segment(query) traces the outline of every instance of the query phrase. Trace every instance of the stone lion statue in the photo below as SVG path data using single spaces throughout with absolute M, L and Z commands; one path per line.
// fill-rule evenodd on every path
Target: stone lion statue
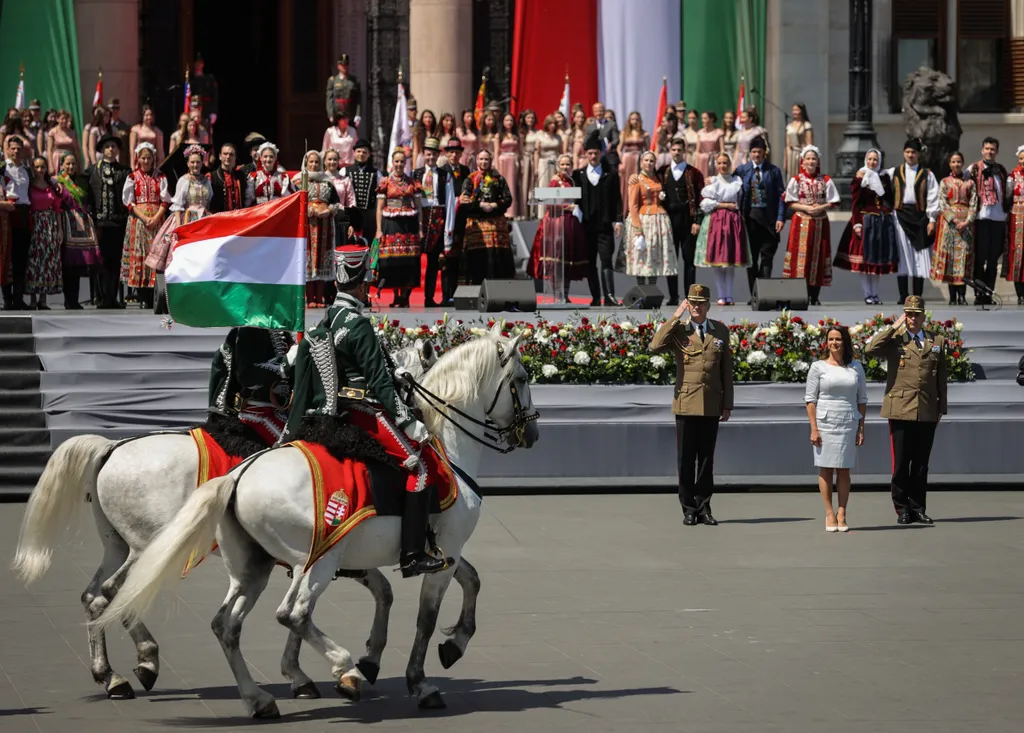
M 948 75 L 930 68 L 921 67 L 907 76 L 903 84 L 902 113 L 908 138 L 919 139 L 923 145 L 922 164 L 931 169 L 939 180 L 949 174 L 948 157 L 958 149 L 962 130 L 958 120 L 958 107 L 955 83 Z

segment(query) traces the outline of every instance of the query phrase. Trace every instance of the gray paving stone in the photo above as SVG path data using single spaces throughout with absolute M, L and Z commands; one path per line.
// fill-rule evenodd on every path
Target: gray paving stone
M 305 648 L 300 660 L 325 695 L 320 701 L 293 701 L 278 671 L 285 633 L 272 616 L 288 584 L 283 572 L 275 574 L 244 628 L 243 648 L 255 679 L 279 699 L 283 731 L 334 731 L 350 723 L 378 732 L 583 733 L 679 733 L 811 733 L 960 733 L 967 730 L 1006 733 L 1024 728 L 1019 692 L 1024 670 L 1024 538 L 1024 499 L 1017 493 L 950 492 L 929 498 L 935 527 L 898 528 L 885 494 L 854 494 L 850 514 L 854 530 L 845 536 L 824 534 L 818 498 L 804 494 L 738 494 L 715 497 L 720 526 L 684 528 L 673 496 L 487 497 L 480 525 L 466 552 L 482 573 L 478 631 L 463 661 L 447 672 L 441 669 L 432 643 L 426 671 L 446 694 L 447 712 L 423 716 L 405 693 L 404 671 L 413 637 L 418 586 L 389 573 L 396 597 L 381 678 L 357 706 L 336 697 L 324 660 Z M 228 668 L 208 625 L 225 592 L 226 575 L 217 557 L 208 559 L 147 624 L 161 645 L 161 675 L 156 689 L 132 701 L 108 702 L 91 680 L 83 612 L 78 599 L 99 557 L 99 543 L 88 525 L 56 554 L 53 570 L 36 586 L 28 590 L 0 563 L 0 729 L 3 733 L 249 730 Z M 318 605 L 317 622 L 325 632 L 359 655 L 369 628 L 374 604 L 363 588 L 345 581 L 334 584 Z M 0 556 L 10 559 L 24 506 L 4 503 L 0 507 Z M 112 664 L 133 682 L 134 650 L 126 633 L 107 638 Z M 442 608 L 439 628 L 456 621 L 460 598 L 456 587 Z

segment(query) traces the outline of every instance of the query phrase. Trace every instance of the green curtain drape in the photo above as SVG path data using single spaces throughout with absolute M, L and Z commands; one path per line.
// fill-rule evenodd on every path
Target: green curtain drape
M 735 109 L 742 77 L 746 79 L 747 103 L 758 103 L 759 97 L 750 93 L 753 88 L 763 93 L 765 76 L 765 45 L 767 0 L 682 0 L 681 22 L 683 98 L 690 109 L 713 110 L 721 117 L 724 111 Z
M 74 116 L 76 129 L 80 131 L 87 120 L 83 118 L 83 112 L 73 0 L 47 0 L 43 2 L 16 2 L 5 0 L 0 14 L 0 81 L 0 107 L 4 110 L 14 104 L 19 78 L 19 66 L 24 63 L 26 104 L 33 98 L 40 98 L 44 112 L 46 108 L 69 109 Z

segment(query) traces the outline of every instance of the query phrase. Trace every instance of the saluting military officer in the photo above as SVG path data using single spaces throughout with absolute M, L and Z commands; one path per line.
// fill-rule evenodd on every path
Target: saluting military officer
M 904 315 L 893 324 L 874 335 L 865 351 L 865 356 L 884 356 L 887 361 L 887 382 L 880 415 L 889 420 L 893 466 L 891 493 L 899 524 L 934 524 L 926 512 L 928 466 L 936 428 L 941 416 L 947 413 L 947 372 L 944 336 L 924 330 L 924 300 L 919 296 L 909 296 L 904 303 Z
M 333 125 L 341 112 L 346 112 L 354 127 L 358 128 L 361 121 L 361 93 L 359 84 L 357 79 L 349 74 L 349 54 L 343 53 L 337 61 L 337 74 L 331 76 L 328 80 L 326 90 L 326 109 L 329 120 Z
M 677 374 L 672 408 L 676 416 L 679 496 L 684 514 L 684 524 L 690 526 L 698 524 L 718 525 L 711 512 L 711 501 L 714 491 L 713 463 L 719 423 L 727 421 L 733 408 L 733 371 L 728 328 L 723 323 L 709 319 L 710 291 L 706 285 L 692 284 L 689 289 L 687 298 L 657 331 L 650 345 L 652 354 L 671 353 L 675 360 Z

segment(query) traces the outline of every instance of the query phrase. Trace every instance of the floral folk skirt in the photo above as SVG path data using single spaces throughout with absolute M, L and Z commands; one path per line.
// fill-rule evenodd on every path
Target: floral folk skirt
M 832 268 L 829 221 L 826 217 L 816 219 L 796 212 L 792 218 L 783 271 L 783 278 L 804 279 L 810 287 L 830 286 L 832 278 Z
M 895 215 L 888 213 L 873 214 L 868 213 L 863 215 L 861 235 L 855 233 L 852 222 L 847 224 L 837 249 L 833 263 L 835 267 L 853 272 L 877 275 L 892 274 L 898 271 L 899 254 L 897 242 Z
M 954 285 L 961 285 L 965 283 L 965 278 L 973 278 L 974 243 L 973 238 L 973 225 L 969 225 L 961 234 L 952 223 L 943 216 L 938 221 L 930 275 L 930 279 Z M 954 220 L 960 222 L 965 221 L 969 213 L 966 204 L 953 204 Z
M 306 267 L 306 281 L 334 281 L 333 252 L 335 244 L 335 222 L 332 216 L 326 219 L 312 217 L 308 219 L 308 229 Z
M 484 279 L 511 279 L 516 275 L 508 222 L 503 215 L 496 216 L 474 218 L 467 221 L 460 264 L 460 284 L 480 285 Z
M 417 216 L 382 217 L 382 238 L 379 242 L 379 249 L 377 275 L 377 282 L 387 288 L 414 288 L 419 286 L 421 273 L 420 260 L 421 249 L 419 239 L 418 220 Z
M 140 218 L 130 215 L 125 235 L 122 257 L 120 280 L 129 287 L 136 288 L 155 288 L 156 275 L 155 271 L 144 263 L 154 242 L 155 233 L 147 228 Z M 134 209 L 148 216 L 155 214 L 161 207 L 157 204 L 137 204 Z
M 61 249 L 63 236 L 61 223 L 58 212 L 49 209 L 31 212 L 32 227 L 28 255 L 28 262 L 25 277 L 25 293 L 41 295 L 61 293 L 63 284 Z
M 666 212 L 650 214 L 639 214 L 640 228 L 636 228 L 629 218 L 621 248 L 625 255 L 625 274 L 637 277 L 651 277 L 676 275 L 678 271 L 670 218 Z M 634 242 L 642 234 L 647 248 L 642 252 L 636 249 Z
M 1010 213 L 1008 225 L 1007 256 L 1005 265 L 1003 269 L 1005 278 L 1010 281 L 1017 283 L 1024 283 L 1024 206 L 1015 203 Z

